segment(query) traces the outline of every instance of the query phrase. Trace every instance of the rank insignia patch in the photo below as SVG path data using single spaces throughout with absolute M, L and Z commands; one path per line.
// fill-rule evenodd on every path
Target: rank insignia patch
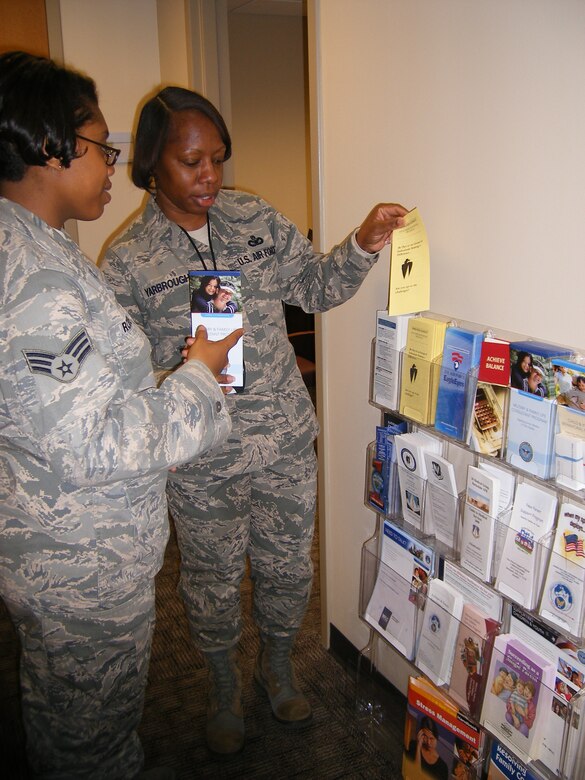
M 31 372 L 44 374 L 62 382 L 70 382 L 76 377 L 83 362 L 93 349 L 86 330 L 82 329 L 75 334 L 61 353 L 57 354 L 41 350 L 22 350 Z

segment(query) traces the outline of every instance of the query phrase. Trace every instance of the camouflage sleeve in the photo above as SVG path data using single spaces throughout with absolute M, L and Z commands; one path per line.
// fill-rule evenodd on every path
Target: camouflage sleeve
M 116 252 L 111 249 L 108 249 L 101 261 L 99 266 L 116 297 L 121 306 L 128 312 L 134 321 L 144 329 L 147 324 L 146 320 L 142 315 L 141 311 L 137 303 L 138 297 L 134 291 L 134 282 L 132 276 Z
M 325 254 L 315 253 L 311 244 L 289 220 L 278 212 L 274 212 L 274 235 L 283 289 L 283 301 L 299 306 L 309 312 L 325 311 L 339 305 L 354 295 L 379 256 L 366 253 L 358 245 L 354 236 L 355 231 Z
M 0 359 L 2 363 L 0 413 L 3 435 L 74 486 L 99 485 L 165 470 L 223 442 L 230 430 L 231 424 L 222 393 L 206 365 L 191 360 L 156 388 L 151 368 L 149 345 L 142 332 L 129 320 L 105 287 L 100 297 L 87 300 L 75 281 L 64 274 L 44 271 L 28 277 L 21 293 L 0 311 Z

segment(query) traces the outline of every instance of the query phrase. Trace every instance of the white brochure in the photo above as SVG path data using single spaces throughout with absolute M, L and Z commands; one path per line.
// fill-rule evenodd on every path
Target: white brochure
M 429 579 L 432 575 L 434 563 L 434 551 L 387 520 L 384 525 L 378 574 L 372 594 L 366 610 L 365 619 L 410 661 L 414 658 L 417 635 L 418 614 L 423 600 L 421 596 L 427 593 Z
M 422 617 L 422 624 L 416 658 L 416 664 L 421 671 L 438 686 L 447 685 L 450 679 L 456 641 L 464 603 L 463 597 L 452 587 L 439 579 L 433 579 L 430 583 L 424 613 Z
M 463 521 L 460 565 L 484 581 L 489 582 L 491 578 L 492 559 L 495 527 L 495 519 L 499 506 L 500 483 L 498 478 L 479 468 L 470 465 L 468 469 L 468 479 Z
M 506 528 L 505 540 L 497 573 L 495 586 L 499 591 L 525 608 L 530 609 L 535 608 L 544 572 L 541 564 L 544 560 L 545 537 L 552 531 L 555 519 L 557 504 L 556 495 L 527 482 L 522 482 L 517 487 L 509 524 Z
M 451 548 L 455 548 L 458 542 L 459 530 L 459 512 L 458 499 L 454 466 L 445 458 L 439 455 L 425 451 L 424 456 L 427 478 L 427 483 L 425 505 L 425 528 L 434 533 L 436 539 Z
M 440 440 L 430 436 L 420 431 L 395 436 L 396 456 L 404 521 L 410 523 L 416 530 L 428 532 L 423 527 L 423 509 L 427 474 L 424 456 L 425 451 L 440 453 L 442 444 Z

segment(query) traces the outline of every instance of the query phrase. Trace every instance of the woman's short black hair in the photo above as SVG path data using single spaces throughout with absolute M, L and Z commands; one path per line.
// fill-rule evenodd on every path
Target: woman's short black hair
M 59 65 L 49 59 L 32 55 L 21 51 L 12 51 L 0 55 L 0 180 L 18 181 L 22 179 L 28 166 L 44 166 L 49 159 L 56 158 L 67 168 L 75 158 L 77 141 L 76 134 L 80 127 L 95 117 L 98 102 L 97 93 L 94 81 L 85 75 Z
M 209 119 L 215 126 L 226 149 L 224 161 L 230 158 L 232 151 L 231 138 L 223 117 L 210 101 L 196 92 L 180 87 L 166 87 L 160 91 L 144 105 L 140 114 L 135 141 L 132 168 L 132 180 L 137 187 L 152 192 L 152 181 L 153 173 L 167 140 L 171 117 L 177 112 L 186 111 L 198 111 Z

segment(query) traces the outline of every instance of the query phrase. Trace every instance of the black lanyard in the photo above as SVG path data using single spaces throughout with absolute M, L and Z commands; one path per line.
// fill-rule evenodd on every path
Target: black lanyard
M 191 244 L 195 250 L 200 261 L 205 271 L 209 270 L 195 242 L 189 233 L 183 227 L 179 226 L 181 230 L 185 233 Z M 209 248 L 211 255 L 214 270 L 217 270 L 216 260 L 212 244 L 210 224 L 209 216 L 207 215 L 206 219 L 208 238 Z

